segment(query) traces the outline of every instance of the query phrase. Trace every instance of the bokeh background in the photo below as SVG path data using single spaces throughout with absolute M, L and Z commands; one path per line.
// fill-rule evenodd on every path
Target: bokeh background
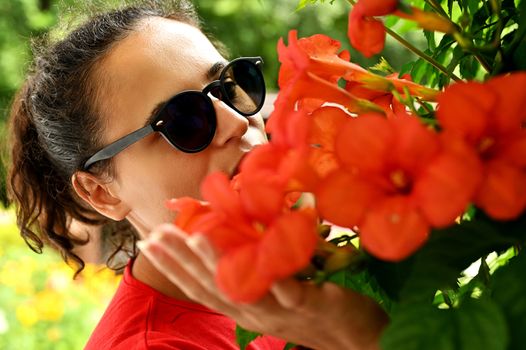
M 38 255 L 29 250 L 20 237 L 15 223 L 14 210 L 8 203 L 5 190 L 5 164 L 0 166 L 0 349 L 81 349 L 115 290 L 119 278 L 113 272 L 96 265 L 89 265 L 79 277 L 73 280 L 73 271 L 51 250 L 44 250 L 44 254 Z M 279 67 L 276 51 L 278 38 L 285 37 L 290 29 L 298 29 L 300 36 L 323 33 L 341 41 L 343 48 L 351 50 L 352 60 L 367 68 L 374 65 L 380 57 L 366 59 L 349 46 L 346 33 L 349 4 L 346 0 L 322 1 L 297 11 L 299 0 L 194 0 L 204 23 L 204 30 L 212 34 L 228 48 L 231 57 L 261 55 L 265 62 L 264 71 L 269 91 L 277 91 L 277 76 Z M 86 1 L 61 0 L 0 0 L 0 138 L 3 147 L 6 139 L 6 122 L 10 103 L 23 78 L 31 57 L 30 41 L 45 34 L 59 21 L 79 21 L 85 12 Z M 404 64 L 414 59 L 410 53 L 388 40 L 386 48 L 383 55 L 396 70 L 403 69 Z M 417 45 L 424 45 L 424 37 L 410 31 L 412 25 L 387 18 L 393 28 Z M 3 150 L 2 155 L 5 163 L 9 161 Z M 100 2 L 106 4 L 119 2 L 113 0 Z M 58 15 L 68 10 L 69 15 Z

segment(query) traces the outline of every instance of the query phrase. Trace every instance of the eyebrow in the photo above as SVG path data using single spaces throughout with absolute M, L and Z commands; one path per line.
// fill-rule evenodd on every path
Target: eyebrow
M 224 61 L 219 61 L 215 63 L 207 70 L 206 76 L 207 80 L 213 80 L 217 75 L 228 63 Z M 170 99 L 168 99 L 157 104 L 152 111 L 143 126 L 146 126 L 152 123 L 157 115 L 157 114 L 161 109 L 169 100 Z

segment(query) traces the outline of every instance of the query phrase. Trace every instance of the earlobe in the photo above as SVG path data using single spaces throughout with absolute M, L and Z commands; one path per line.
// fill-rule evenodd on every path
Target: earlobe
M 78 196 L 90 205 L 94 209 L 101 214 L 116 221 L 121 221 L 126 217 L 130 210 L 128 206 L 119 198 L 110 191 L 109 184 L 92 174 L 86 172 L 78 171 L 71 177 L 72 185 Z

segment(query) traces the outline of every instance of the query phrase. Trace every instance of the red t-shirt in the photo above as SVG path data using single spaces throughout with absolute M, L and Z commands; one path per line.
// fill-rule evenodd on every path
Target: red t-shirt
M 132 260 L 126 268 L 121 282 L 116 293 L 87 343 L 85 350 L 118 350 L 145 349 L 214 350 L 239 350 L 235 340 L 235 322 L 227 317 L 198 304 L 179 300 L 166 296 L 134 278 L 131 273 Z M 246 350 L 280 350 L 284 348 L 285 342 L 275 338 L 265 336 L 258 338 L 248 346 Z

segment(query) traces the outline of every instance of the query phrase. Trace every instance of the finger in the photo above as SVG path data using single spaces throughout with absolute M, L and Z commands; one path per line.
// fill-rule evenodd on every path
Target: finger
M 296 280 L 289 278 L 274 283 L 271 288 L 271 292 L 278 303 L 282 306 L 287 309 L 294 309 L 298 308 L 303 304 L 305 296 L 305 286 L 300 282 Z
M 194 234 L 187 239 L 187 244 L 193 252 L 199 256 L 203 262 L 205 266 L 211 273 L 215 274 L 217 269 L 217 256 L 216 252 L 210 243 L 203 234 Z
M 226 303 L 234 304 L 222 291 L 218 289 L 215 279 L 216 262 L 215 261 L 215 253 L 209 242 L 203 237 L 197 240 L 198 248 L 199 253 L 196 253 L 188 243 L 192 242 L 191 237 L 174 225 L 168 224 L 160 225 L 160 230 L 152 236 L 154 239 L 158 240 L 161 245 L 162 249 L 166 249 L 166 253 L 171 255 L 172 259 L 179 261 L 180 266 L 202 283 L 205 288 L 210 292 Z
M 212 292 L 215 292 L 216 288 L 213 274 L 205 266 L 203 262 L 199 256 L 195 254 L 193 250 L 187 245 L 187 234 L 182 231 L 174 225 L 166 224 L 168 225 L 162 225 L 149 237 L 149 241 L 155 243 L 169 256 L 171 260 L 178 263 L 178 265 L 185 269 L 186 272 L 191 275 L 203 285 L 207 289 Z M 164 266 L 161 272 L 167 272 L 171 267 L 169 264 L 168 266 Z
M 203 286 L 201 282 L 191 275 L 182 267 L 178 261 L 173 259 L 166 251 L 163 246 L 155 241 L 142 241 L 138 242 L 138 246 L 143 254 L 147 257 L 150 262 L 187 296 L 191 299 L 200 303 L 210 308 L 221 312 L 236 315 L 236 310 L 231 306 L 224 302 Z

